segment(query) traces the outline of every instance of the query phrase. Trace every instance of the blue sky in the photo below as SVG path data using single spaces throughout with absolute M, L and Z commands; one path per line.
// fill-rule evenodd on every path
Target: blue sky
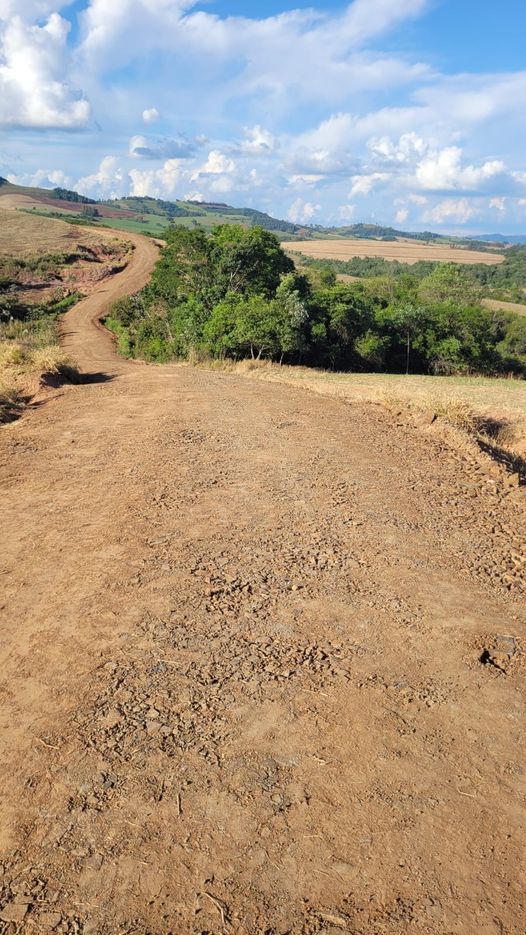
M 526 168 L 523 144 L 526 128 L 526 65 L 523 38 L 526 33 L 526 4 L 510 0 L 503 7 L 486 0 L 360 0 L 351 3 L 220 0 L 0 0 L 0 174 L 22 184 L 66 185 L 98 198 L 128 194 L 207 199 L 257 207 L 301 223 L 344 223 L 376 221 L 410 229 L 517 232 L 526 230 Z

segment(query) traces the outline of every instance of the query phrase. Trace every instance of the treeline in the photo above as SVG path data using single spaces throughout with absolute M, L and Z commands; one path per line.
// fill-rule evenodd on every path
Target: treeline
M 504 261 L 498 265 L 474 264 L 463 267 L 466 282 L 483 287 L 486 293 L 505 293 L 508 300 L 526 303 L 526 247 L 522 246 L 507 247 Z M 408 265 L 395 260 L 390 261 L 380 257 L 356 257 L 346 260 L 312 258 L 301 254 L 301 265 L 305 267 L 363 278 L 382 276 L 394 278 L 405 277 L 408 271 Z M 431 274 L 437 266 L 436 262 L 421 260 L 410 266 L 411 275 L 421 281 Z
M 50 197 L 60 200 L 83 204 L 97 204 L 94 200 L 82 195 L 75 191 L 57 187 L 50 192 Z
M 208 236 L 204 231 L 173 228 L 167 234 L 167 242 L 148 286 L 136 295 L 115 302 L 107 323 L 118 336 L 121 353 L 154 361 L 188 357 L 195 353 L 232 358 L 255 357 L 333 369 L 425 373 L 524 373 L 526 364 L 526 319 L 487 310 L 480 306 L 480 285 L 465 269 L 451 264 L 432 264 L 424 277 L 408 271 L 349 284 L 337 282 L 334 270 L 313 270 L 301 275 L 281 248 L 276 236 L 258 226 L 247 230 L 237 225 L 220 225 Z

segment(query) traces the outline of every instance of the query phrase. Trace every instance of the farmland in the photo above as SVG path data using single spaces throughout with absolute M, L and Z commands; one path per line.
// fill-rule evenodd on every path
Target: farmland
M 292 238 L 303 230 L 295 224 L 275 218 L 265 212 L 250 208 L 237 208 L 221 203 L 205 203 L 179 200 L 169 201 L 148 197 L 128 197 L 95 202 L 75 192 L 62 189 L 53 190 L 18 186 L 0 177 L 0 206 L 45 217 L 59 219 L 78 225 L 88 224 L 98 227 L 107 227 L 131 233 L 138 233 L 161 238 L 171 225 L 192 228 L 200 227 L 208 231 L 220 224 L 238 223 L 248 228 L 257 225 L 276 232 L 281 237 Z
M 320 239 L 305 241 L 283 241 L 282 245 L 283 249 L 317 259 L 332 259 L 346 261 L 356 257 L 363 258 L 376 257 L 391 261 L 396 261 L 412 265 L 420 261 L 440 262 L 444 263 L 497 265 L 504 261 L 503 254 L 437 244 L 428 244 L 423 241 L 378 241 L 377 240 L 347 239 Z
M 0 256 L 15 256 L 20 258 L 48 253 L 69 253 L 79 247 L 90 247 L 102 241 L 97 232 L 87 228 L 73 226 L 63 221 L 11 210 L 3 210 L 4 201 L 0 200 Z

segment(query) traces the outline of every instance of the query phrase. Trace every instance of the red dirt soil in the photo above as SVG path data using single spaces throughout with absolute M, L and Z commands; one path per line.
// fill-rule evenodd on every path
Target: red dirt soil
M 83 208 L 90 206 L 80 202 L 70 202 L 65 200 L 52 198 L 39 197 L 38 201 L 49 206 L 53 207 L 58 210 L 70 211 L 76 214 L 81 213 Z M 136 216 L 134 212 L 128 209 L 116 208 L 110 208 L 104 205 L 96 204 L 91 207 L 96 207 L 100 216 L 108 218 L 128 218 Z
M 524 496 L 443 442 L 433 427 L 419 428 L 374 406 L 350 405 L 294 388 L 180 366 L 149 366 L 117 359 L 106 331 L 93 323 L 112 299 L 144 284 L 156 258 L 152 242 L 128 235 L 137 245 L 131 264 L 65 316 L 64 342 L 93 382 L 60 390 L 1 431 L 2 530 L 1 579 L 0 933 L 81 933 L 87 935 L 198 933 L 405 935 L 525 935 L 524 897 Z

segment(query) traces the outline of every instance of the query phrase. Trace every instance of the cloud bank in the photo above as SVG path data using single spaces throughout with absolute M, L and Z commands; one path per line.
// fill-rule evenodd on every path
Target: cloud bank
M 304 223 L 348 223 L 352 220 L 373 220 L 417 227 L 426 224 L 449 227 L 495 222 L 519 225 L 526 223 L 526 174 L 519 142 L 525 127 L 526 72 L 442 74 L 430 63 L 396 50 L 398 29 L 424 20 L 432 6 L 429 0 L 355 0 L 336 13 L 306 7 L 265 17 L 219 15 L 191 0 L 89 0 L 82 6 L 47 0 L 0 0 L 0 125 L 8 132 L 0 173 L 22 181 L 68 179 L 83 192 L 94 197 L 135 194 L 174 198 L 190 193 L 199 198 L 219 198 L 259 207 Z

